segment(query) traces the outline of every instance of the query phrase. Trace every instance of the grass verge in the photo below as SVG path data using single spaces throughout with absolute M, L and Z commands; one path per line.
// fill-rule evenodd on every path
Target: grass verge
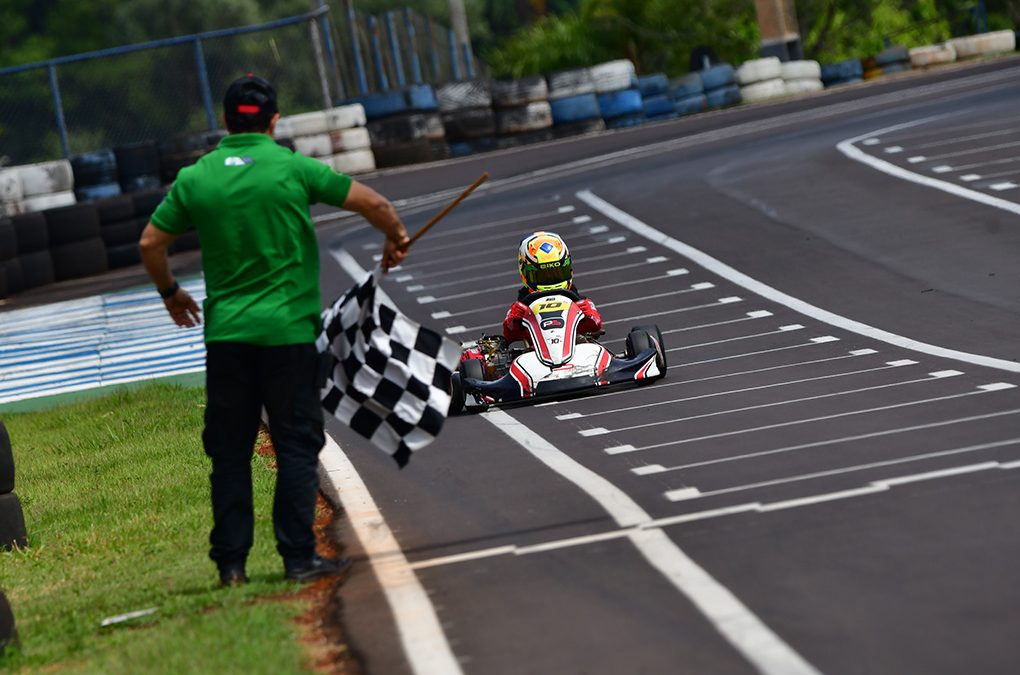
M 4 657 L 0 665 L 18 671 L 113 673 L 160 673 L 207 672 L 288 673 L 307 672 L 306 658 L 298 641 L 295 619 L 309 610 L 309 596 L 298 597 L 301 586 L 284 581 L 272 531 L 271 503 L 275 477 L 269 466 L 273 459 L 255 454 L 252 467 L 256 520 L 255 545 L 247 563 L 251 584 L 221 591 L 213 563 L 207 558 L 210 511 L 207 460 L 200 444 L 205 390 L 162 384 L 151 384 L 47 411 L 4 415 L 16 459 L 16 492 L 23 503 L 30 542 L 28 550 L 0 554 L 0 583 L 12 605 L 21 642 L 20 649 Z M 101 619 L 153 606 L 159 609 L 150 617 L 101 629 Z

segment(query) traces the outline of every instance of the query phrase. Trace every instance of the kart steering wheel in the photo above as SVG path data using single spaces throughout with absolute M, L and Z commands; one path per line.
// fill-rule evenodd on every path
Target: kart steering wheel
M 562 295 L 570 299 L 575 302 L 579 302 L 582 298 L 579 294 L 572 290 L 566 289 L 562 290 L 553 290 L 533 292 L 524 297 L 521 301 L 524 305 L 529 305 L 540 298 L 552 295 Z

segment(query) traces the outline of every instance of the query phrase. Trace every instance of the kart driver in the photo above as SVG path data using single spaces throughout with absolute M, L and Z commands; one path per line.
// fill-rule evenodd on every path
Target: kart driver
M 522 301 L 529 294 L 542 291 L 570 290 L 582 297 L 576 304 L 584 316 L 578 326 L 578 334 L 600 334 L 602 330 L 602 319 L 593 303 L 582 295 L 573 284 L 571 257 L 566 244 L 560 236 L 550 232 L 538 231 L 524 237 L 519 247 L 518 262 L 523 285 L 518 292 L 518 299 L 509 309 L 503 324 L 504 336 L 508 343 L 527 340 L 529 334 L 522 321 L 530 309 Z

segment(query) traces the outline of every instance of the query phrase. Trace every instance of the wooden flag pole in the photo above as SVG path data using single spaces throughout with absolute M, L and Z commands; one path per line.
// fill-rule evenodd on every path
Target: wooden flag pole
M 489 173 L 485 172 L 470 186 L 460 195 L 414 234 L 404 248 L 408 248 L 412 245 L 431 228 L 464 200 L 477 188 L 489 178 Z

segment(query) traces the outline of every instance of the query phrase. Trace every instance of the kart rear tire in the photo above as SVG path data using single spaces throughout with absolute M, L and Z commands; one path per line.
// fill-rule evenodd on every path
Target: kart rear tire
M 479 359 L 472 358 L 461 362 L 458 367 L 458 383 L 460 390 L 460 402 L 463 409 L 466 405 L 466 393 L 464 392 L 462 379 L 465 378 L 477 380 L 484 380 L 484 369 L 482 363 Z M 487 406 L 481 408 L 475 407 L 470 408 L 470 411 L 475 412 L 484 411 Z

